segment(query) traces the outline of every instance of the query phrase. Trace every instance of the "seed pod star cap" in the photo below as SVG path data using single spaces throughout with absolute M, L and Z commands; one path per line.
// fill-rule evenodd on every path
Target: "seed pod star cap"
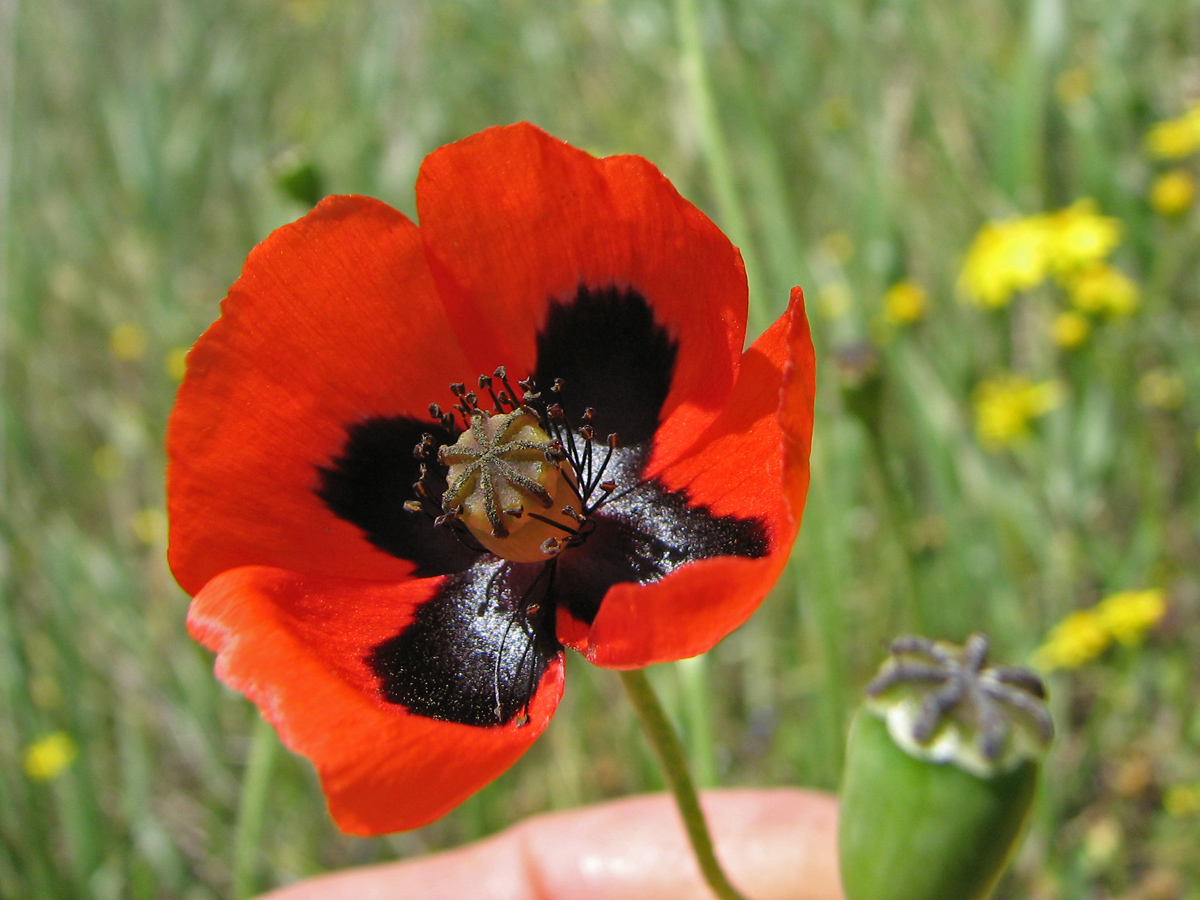
M 842 783 L 839 846 L 842 879 L 848 900 L 983 900 L 990 895 L 1024 825 L 1033 798 L 1040 762 L 1054 734 L 1042 683 L 1033 672 L 1019 668 L 987 665 L 988 643 L 983 635 L 973 634 L 962 647 L 908 635 L 893 642 L 891 654 L 866 690 L 867 699 L 852 725 Z

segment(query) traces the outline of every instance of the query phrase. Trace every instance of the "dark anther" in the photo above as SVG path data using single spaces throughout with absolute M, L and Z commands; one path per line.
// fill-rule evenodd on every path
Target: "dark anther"
M 560 421 L 565 421 L 565 413 L 561 405 L 555 403 L 547 408 L 547 415 L 551 420 Z
M 418 513 L 423 511 L 423 506 L 419 501 L 413 500 L 408 500 L 404 502 L 403 506 L 406 511 L 411 512 Z
M 560 393 L 564 387 L 564 383 L 563 379 L 559 378 L 555 378 L 551 387 L 551 390 L 556 393 Z
M 588 422 L 592 421 L 596 414 L 595 408 L 587 407 L 583 412 L 581 417 L 583 421 Z
M 540 398 L 541 394 L 537 391 L 534 379 L 531 377 L 526 379 L 518 381 L 518 385 L 521 389 L 522 402 L 527 404 L 532 401 Z M 510 397 L 516 397 L 517 393 L 505 377 L 502 382 L 507 392 Z
M 562 508 L 561 513 L 576 522 L 581 524 L 584 520 L 584 517 L 571 506 L 567 505 Z
M 578 430 L 580 434 L 585 440 L 590 441 L 594 440 L 595 434 L 594 429 L 588 425 L 583 425 Z
M 430 458 L 435 449 L 435 440 L 431 434 L 426 433 L 422 435 L 421 441 L 414 445 L 413 452 L 413 457 L 419 460 Z
M 608 435 L 607 442 L 610 449 L 616 449 L 619 445 L 619 437 L 617 433 L 612 433 Z
M 493 386 L 493 377 L 482 374 L 478 378 L 478 385 L 481 390 L 486 390 L 491 398 L 495 412 L 501 415 L 505 410 L 502 401 L 504 395 L 502 390 L 499 397 Z
M 470 409 L 474 409 L 478 408 L 478 401 L 477 394 L 473 391 L 472 391 L 465 394 L 463 400 Z
M 607 495 L 610 494 L 618 488 L 616 482 L 609 480 L 610 481 L 605 481 L 599 484 L 600 489 Z
M 436 420 L 441 420 L 443 415 L 442 411 L 439 405 L 431 402 L 428 408 L 431 417 Z
M 462 398 L 466 393 L 466 387 L 464 383 L 451 383 L 449 387 L 451 392 L 456 396 Z

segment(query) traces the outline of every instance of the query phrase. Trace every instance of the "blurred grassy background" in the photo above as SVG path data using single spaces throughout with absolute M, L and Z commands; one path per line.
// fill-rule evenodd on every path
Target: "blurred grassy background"
M 231 896 L 242 784 L 253 747 L 268 824 L 244 861 L 237 889 L 271 886 L 330 868 L 441 848 L 490 832 L 525 814 L 658 786 L 614 677 L 571 659 L 568 692 L 549 732 L 512 771 L 447 818 L 418 832 L 365 841 L 336 834 L 308 765 L 254 738 L 256 712 L 212 678 L 211 657 L 184 634 L 185 599 L 166 570 L 162 437 L 184 350 L 206 328 L 251 246 L 306 208 L 280 187 L 280 177 L 310 164 L 327 192 L 366 192 L 413 214 L 412 181 L 427 151 L 494 123 L 527 119 L 595 153 L 634 152 L 650 158 L 743 247 L 754 289 L 754 329 L 782 310 L 790 285 L 806 287 L 817 333 L 821 377 L 812 492 L 793 567 L 754 619 L 705 658 L 655 670 L 705 783 L 836 785 L 846 716 L 891 635 L 910 629 L 953 640 L 986 629 L 1001 657 L 1026 661 L 1061 619 L 1117 590 L 1161 588 L 1168 612 L 1145 638 L 1092 654 L 1050 676 L 1060 732 L 1031 834 L 1002 890 L 1005 898 L 1200 898 L 1200 520 L 1200 286 L 1200 218 L 1190 205 L 1167 217 L 1147 197 L 1164 165 L 1146 153 L 1146 132 L 1200 100 L 1200 6 L 1193 0 L 817 0 L 361 2 L 325 0 L 0 0 L 0 271 L 4 290 L 0 321 L 0 897 L 202 898 Z M 1050 326 L 1063 291 L 1044 285 L 991 312 L 962 301 L 958 274 L 973 237 L 985 221 L 1059 209 L 1084 196 L 1122 224 L 1113 263 L 1140 287 L 1132 314 L 1096 322 L 1077 347 L 1054 342 Z M 979 384 L 1006 371 L 1056 386 L 1058 401 L 1020 438 L 982 446 L 973 427 Z M 925 293 L 920 316 L 888 313 L 886 291 L 905 280 Z

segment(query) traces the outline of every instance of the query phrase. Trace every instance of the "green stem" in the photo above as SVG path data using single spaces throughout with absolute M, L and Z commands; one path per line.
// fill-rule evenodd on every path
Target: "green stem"
M 235 836 L 233 859 L 233 896 L 239 900 L 250 897 L 259 892 L 258 866 L 261 850 L 261 842 L 272 770 L 278 754 L 279 744 L 272 726 L 260 716 L 256 723 L 243 780 Z
M 733 173 L 727 144 L 721 126 L 707 65 L 695 0 L 676 0 L 674 7 L 680 50 L 680 67 L 689 101 L 696 117 L 701 145 L 712 183 L 721 224 L 731 240 L 740 250 L 747 274 L 751 334 L 765 328 L 771 317 L 762 290 L 760 270 L 752 244 L 749 225 L 738 196 L 738 190 Z
M 670 723 L 643 670 L 619 672 L 626 691 L 637 713 L 644 733 L 651 744 L 660 762 L 665 779 L 672 792 L 698 863 L 706 882 L 719 900 L 746 900 L 730 883 L 715 856 L 712 843 L 689 771 L 685 750 L 675 730 Z

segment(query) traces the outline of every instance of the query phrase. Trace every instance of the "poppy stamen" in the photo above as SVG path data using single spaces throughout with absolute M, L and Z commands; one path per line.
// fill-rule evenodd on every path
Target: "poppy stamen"
M 569 534 L 573 536 L 579 534 L 578 529 L 572 528 L 560 522 L 539 514 L 530 512 L 528 514 L 530 517 Z M 582 518 L 571 506 L 565 506 L 562 510 L 562 514 L 576 521 L 582 522 Z
M 479 395 L 460 382 L 448 386 L 457 401 L 453 406 L 465 427 L 455 428 L 455 417 L 432 402 L 428 413 L 457 439 L 439 447 L 434 436 L 426 434 L 414 449 L 414 455 L 422 461 L 420 481 L 414 487 L 418 502 L 406 504 L 406 509 L 427 511 L 437 524 L 450 526 L 461 537 L 472 536 L 468 545 L 478 544 L 497 555 L 519 562 L 546 562 L 566 547 L 579 546 L 595 526 L 587 518 L 617 495 L 617 483 L 603 478 L 620 443 L 616 434 L 609 434 L 601 458 L 594 423 L 598 411 L 585 406 L 577 424 L 571 422 L 561 402 L 544 402 L 533 377 L 517 381 L 524 402 L 518 406 L 506 368 L 500 365 L 491 376 L 481 373 L 475 381 L 492 401 L 492 412 L 479 406 Z M 427 480 L 428 468 L 424 462 L 436 460 L 443 467 L 447 485 L 438 500 Z M 549 390 L 554 399 L 562 397 L 565 382 L 555 377 Z M 557 512 L 534 512 L 538 508 Z
M 543 606 L 533 595 L 544 579 L 547 584 L 541 596 L 550 596 L 553 588 L 554 566 L 550 565 L 541 568 L 530 584 L 512 606 L 495 658 L 493 670 L 493 692 L 495 704 L 494 709 L 497 724 L 504 722 L 501 698 L 502 666 L 505 657 L 504 649 L 513 626 L 519 626 L 528 639 L 515 666 L 517 675 L 528 666 L 525 697 L 516 721 L 518 727 L 528 724 L 530 706 L 536 686 L 537 667 L 531 664 L 530 656 L 533 651 L 533 643 L 538 631 L 532 620 L 542 612 Z M 489 597 L 493 588 L 497 586 L 498 578 L 494 575 L 489 582 L 487 592 Z
M 447 486 L 441 498 L 441 509 L 458 511 L 458 519 L 480 544 L 500 556 L 518 562 L 544 562 L 547 556 L 540 549 L 547 535 L 546 524 L 531 515 L 530 509 L 550 510 L 563 503 L 565 493 L 574 493 L 576 478 L 556 443 L 542 428 L 542 419 L 534 408 L 524 407 L 492 414 L 475 406 L 469 408 L 469 426 L 454 443 L 441 446 L 437 452 L 437 462 L 445 468 Z M 463 392 L 464 406 L 471 394 Z

